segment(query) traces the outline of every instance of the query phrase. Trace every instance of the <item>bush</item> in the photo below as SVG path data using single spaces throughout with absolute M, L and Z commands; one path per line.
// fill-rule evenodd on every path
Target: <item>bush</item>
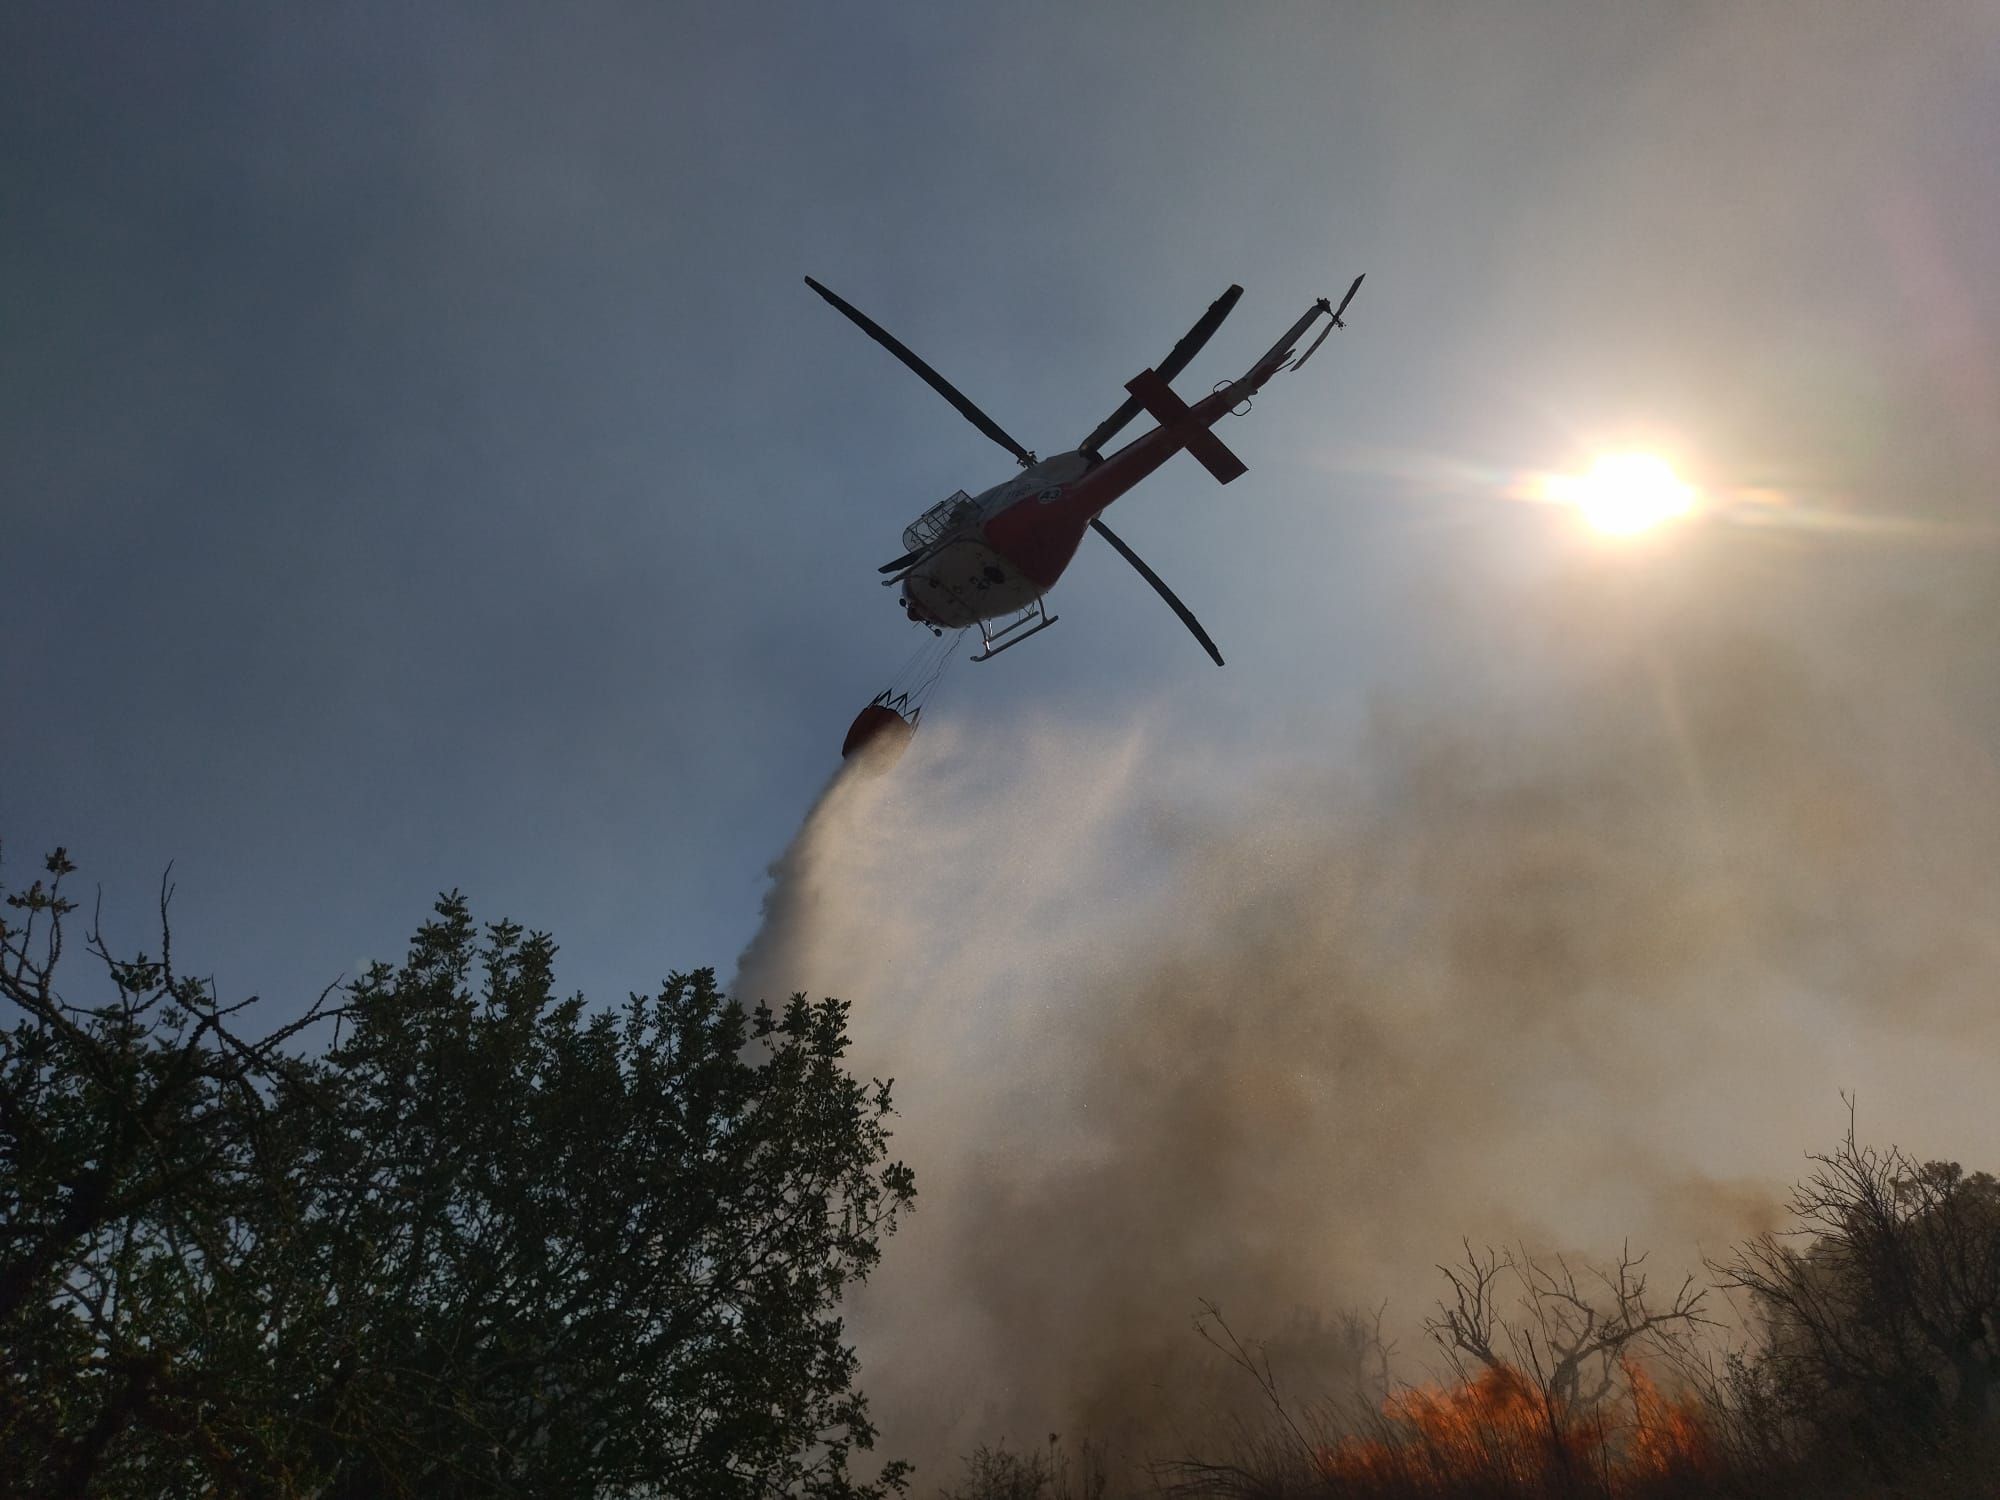
M 2000 1183 L 1984 1172 L 1967 1174 L 1957 1162 L 1917 1162 L 1899 1150 L 1860 1146 L 1851 1121 L 1839 1148 L 1811 1157 L 1816 1169 L 1792 1194 L 1797 1232 L 1754 1240 L 1722 1269 L 1727 1283 L 1749 1292 L 1764 1324 L 1764 1345 L 1755 1362 L 1738 1361 L 1730 1382 L 1740 1414 L 1768 1448 L 1837 1448 L 1887 1473 L 1954 1430 L 1972 1429 L 1992 1420 L 2000 1399 Z

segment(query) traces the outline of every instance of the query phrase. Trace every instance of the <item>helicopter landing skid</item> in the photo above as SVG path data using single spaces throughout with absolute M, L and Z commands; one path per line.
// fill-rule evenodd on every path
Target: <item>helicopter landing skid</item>
M 996 632 L 989 632 L 982 621 L 981 627 L 983 651 L 969 658 L 975 662 L 984 662 L 1058 622 L 1059 617 L 1047 613 L 1040 598 L 1016 616 L 1005 626 Z

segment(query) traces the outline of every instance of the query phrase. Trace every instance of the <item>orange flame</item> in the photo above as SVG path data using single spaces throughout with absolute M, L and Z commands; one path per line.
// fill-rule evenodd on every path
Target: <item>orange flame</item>
M 1641 1368 L 1625 1365 L 1631 1421 L 1608 1408 L 1571 1414 L 1512 1367 L 1497 1366 L 1456 1387 L 1417 1386 L 1391 1395 L 1381 1406 L 1387 1430 L 1375 1437 L 1351 1437 L 1318 1452 L 1318 1467 L 1327 1481 L 1358 1490 L 1427 1490 L 1452 1485 L 1554 1486 L 1567 1494 L 1581 1481 L 1592 1481 L 1599 1492 L 1613 1497 L 1670 1474 L 1710 1471 L 1713 1451 L 1696 1405 L 1666 1397 Z
M 1628 1362 L 1624 1368 L 1635 1416 L 1627 1437 L 1626 1469 L 1631 1473 L 1657 1476 L 1690 1471 L 1707 1474 L 1716 1468 L 1716 1452 L 1696 1402 L 1690 1397 L 1677 1401 L 1663 1395 L 1643 1369 Z

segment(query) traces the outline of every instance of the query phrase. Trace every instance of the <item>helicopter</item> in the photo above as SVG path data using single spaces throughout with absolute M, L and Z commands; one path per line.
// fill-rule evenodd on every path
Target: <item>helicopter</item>
M 1222 415 L 1248 412 L 1250 400 L 1278 371 L 1302 367 L 1334 328 L 1344 328 L 1343 315 L 1366 277 L 1357 275 L 1337 307 L 1320 297 L 1240 379 L 1222 382 L 1190 407 L 1169 385 L 1230 314 L 1244 289 L 1232 284 L 1156 366 L 1143 370 L 1124 386 L 1128 397 L 1074 449 L 1041 460 L 916 354 L 861 311 L 809 276 L 808 286 L 914 372 L 990 439 L 1013 455 L 1023 472 L 974 496 L 960 489 L 923 512 L 902 534 L 903 553 L 879 568 L 908 617 L 937 634 L 978 626 L 983 650 L 970 659 L 983 662 L 1057 623 L 1045 604 L 1047 595 L 1076 554 L 1087 530 L 1098 533 L 1159 594 L 1219 667 L 1224 658 L 1195 616 L 1148 564 L 1102 521 L 1101 512 L 1184 448 L 1225 486 L 1248 470 L 1211 430 Z M 1159 425 L 1108 455 L 1103 448 L 1143 410 Z M 1302 355 L 1293 356 L 1301 339 L 1323 314 L 1330 320 Z M 885 720 L 895 712 L 880 700 L 863 713 Z

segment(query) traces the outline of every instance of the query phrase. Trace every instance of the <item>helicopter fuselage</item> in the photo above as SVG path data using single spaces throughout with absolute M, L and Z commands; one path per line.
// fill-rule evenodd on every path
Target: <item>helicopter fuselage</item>
M 1188 411 L 1189 423 L 1157 427 L 1102 460 L 1081 450 L 1055 455 L 959 505 L 947 518 L 953 523 L 900 579 L 906 612 L 921 623 L 951 630 L 1010 616 L 1030 607 L 1054 586 L 1075 555 L 1091 522 L 1116 500 L 1156 470 L 1230 408 L 1232 391 L 1226 388 L 1202 399 Z

